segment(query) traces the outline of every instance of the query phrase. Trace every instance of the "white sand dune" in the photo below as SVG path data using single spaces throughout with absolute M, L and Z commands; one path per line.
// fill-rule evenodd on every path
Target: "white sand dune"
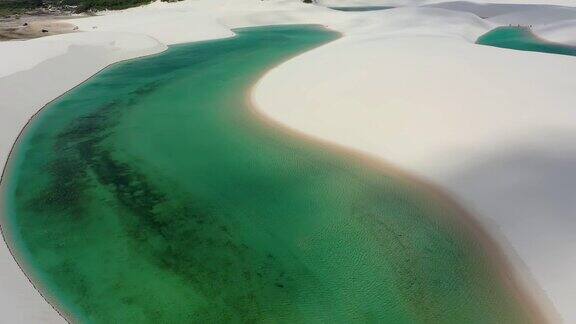
M 573 46 L 576 46 L 576 19 L 571 20 L 567 20 L 561 21 L 557 23 L 551 23 L 541 26 L 537 26 L 534 32 L 541 37 L 547 40 Z
M 573 216 L 576 211 L 567 193 L 576 194 L 576 182 L 566 178 L 566 183 L 544 185 L 540 181 L 552 167 L 533 170 L 535 180 L 519 178 L 524 174 L 511 174 L 511 187 L 517 181 L 523 184 L 517 189 L 539 188 L 550 193 L 544 196 L 515 194 L 513 190 L 492 194 L 496 188 L 490 184 L 501 179 L 499 173 L 490 178 L 490 170 L 485 170 L 480 183 L 461 181 L 469 168 L 488 159 L 496 160 L 496 167 L 501 153 L 515 154 L 517 150 L 527 150 L 566 145 L 565 139 L 554 135 L 556 131 L 570 129 L 576 114 L 572 107 L 576 98 L 571 73 L 576 73 L 575 58 L 528 53 L 519 55 L 513 51 L 477 46 L 464 42 L 458 37 L 426 36 L 408 37 L 382 37 L 378 41 L 364 42 L 343 39 L 310 53 L 305 54 L 275 69 L 262 80 L 255 92 L 255 99 L 262 111 L 277 120 L 306 133 L 378 156 L 401 168 L 430 180 L 449 190 L 474 212 L 490 219 L 485 223 L 501 232 L 566 319 L 575 319 L 571 306 L 575 297 L 575 288 L 567 282 L 576 283 L 574 257 L 576 220 Z M 552 204 L 546 200 L 552 197 L 565 197 L 565 208 L 546 210 Z M 531 160 L 517 160 L 519 170 Z M 519 142 L 528 147 L 519 147 Z
M 305 133 L 377 156 L 445 188 L 478 215 L 507 249 L 519 273 L 528 273 L 527 282 L 534 278 L 567 324 L 576 321 L 574 302 L 576 298 L 576 233 L 576 179 L 567 175 L 576 171 L 572 163 L 576 134 L 572 131 L 576 114 L 573 108 L 576 97 L 573 75 L 576 71 L 576 58 L 516 51 L 474 45 L 469 41 L 490 28 L 488 22 L 462 15 L 459 20 L 446 12 L 447 20 L 434 18 L 443 13 L 417 9 L 413 12 L 402 9 L 380 12 L 383 21 L 396 20 L 399 30 L 392 29 L 369 40 L 347 37 L 287 62 L 268 74 L 258 85 L 253 97 L 262 111 L 274 119 Z M 535 30 L 550 40 L 554 32 L 570 36 L 573 24 Z M 411 17 L 409 30 L 401 23 L 402 17 Z
M 312 23 L 321 24 L 343 33 L 343 38 L 291 60 L 271 71 L 259 82 L 252 95 L 260 111 L 283 124 L 316 137 L 376 156 L 432 182 L 453 194 L 485 223 L 515 261 L 519 275 L 529 283 L 533 278 L 566 322 L 575 322 L 576 264 L 572 251 L 576 248 L 576 208 L 572 198 L 576 192 L 576 178 L 572 177 L 575 112 L 572 108 L 576 98 L 573 79 L 576 72 L 576 59 L 572 57 L 515 51 L 474 45 L 476 38 L 496 26 L 508 24 L 514 19 L 538 20 L 536 34 L 551 40 L 573 42 L 576 23 L 570 20 L 572 9 L 546 6 L 541 18 L 532 6 L 482 6 L 472 3 L 445 4 L 442 8 L 420 7 L 445 1 L 415 0 L 322 0 L 322 5 L 390 5 L 411 7 L 373 12 L 341 12 L 292 0 L 187 0 L 179 3 L 161 3 L 74 20 L 82 32 L 25 41 L 0 43 L 0 130 L 0 159 L 6 161 L 11 146 L 26 121 L 42 106 L 107 65 L 120 60 L 160 52 L 171 44 L 234 36 L 231 28 L 276 24 Z M 40 296 L 19 270 L 4 244 L 0 244 L 0 313 L 12 323 L 64 322 Z M 575 0 L 493 0 L 494 3 L 576 6 Z M 488 13 L 491 19 L 481 20 L 482 13 Z
M 560 22 L 566 20 L 572 20 L 576 19 L 576 8 L 570 8 L 559 6 L 535 6 L 531 8 L 524 9 L 514 12 L 498 15 L 490 18 L 491 21 L 502 24 L 507 24 L 536 25 L 540 25 Z
M 552 5 L 569 6 L 571 7 L 576 6 L 574 0 L 487 0 L 465 1 L 443 0 L 317 0 L 318 3 L 324 6 L 334 7 L 373 6 L 422 6 L 434 4 L 445 3 L 464 2 L 469 4 L 474 7 L 478 5 L 506 4 L 517 5 L 533 4 L 540 5 Z
M 465 12 L 473 13 L 483 18 L 491 18 L 495 16 L 500 16 L 509 14 L 513 16 L 519 12 L 531 11 L 536 12 L 544 10 L 553 10 L 558 9 L 559 14 L 570 12 L 571 7 L 546 4 L 547 5 L 537 4 L 490 3 L 479 3 L 463 1 L 455 1 L 453 2 L 444 2 L 431 4 L 427 6 L 433 7 Z M 554 18 L 548 16 L 548 12 L 544 15 L 534 15 L 540 19 L 550 19 L 554 20 Z M 505 19 L 504 23 L 508 23 Z
M 550 41 L 576 46 L 576 8 L 557 6 L 536 6 L 534 7 L 494 16 L 488 19 L 492 22 L 502 25 L 506 25 L 510 24 L 515 25 L 533 26 L 533 32 L 540 37 Z

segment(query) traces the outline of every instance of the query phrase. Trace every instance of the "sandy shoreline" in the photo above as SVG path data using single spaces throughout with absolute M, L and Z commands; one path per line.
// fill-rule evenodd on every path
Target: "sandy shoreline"
M 424 33 L 431 37 L 455 37 L 468 42 L 487 30 L 504 23 L 496 18 L 481 22 L 472 18 L 472 14 L 446 10 L 396 10 L 393 14 L 399 18 L 383 20 L 389 13 L 344 13 L 289 1 L 264 2 L 246 0 L 233 2 L 187 1 L 173 5 L 156 3 L 147 6 L 74 21 L 84 33 L 54 36 L 23 42 L 16 47 L 11 41 L 0 50 L 8 48 L 12 62 L 0 64 L 0 93 L 6 100 L 0 107 L 4 122 L 0 124 L 5 130 L 5 138 L 0 144 L 0 151 L 5 162 L 11 147 L 22 127 L 37 110 L 109 65 L 122 60 L 157 53 L 165 49 L 167 45 L 193 41 L 231 37 L 233 28 L 279 24 L 319 24 L 342 33 L 350 44 L 366 44 L 385 41 L 391 38 L 409 38 Z M 290 136 L 298 135 L 360 160 L 382 169 L 386 173 L 426 189 L 464 216 L 463 222 L 480 240 L 492 257 L 500 263 L 503 277 L 513 272 L 515 278 L 504 281 L 510 284 L 512 290 L 519 293 L 528 305 L 538 304 L 543 313 L 536 316 L 557 322 L 554 307 L 567 322 L 575 316 L 566 306 L 557 305 L 558 300 L 570 298 L 548 289 L 550 282 L 534 276 L 534 263 L 527 263 L 525 254 L 515 252 L 533 253 L 515 244 L 516 238 L 492 226 L 487 226 L 486 216 L 493 217 L 487 222 L 501 228 L 500 220 L 478 206 L 474 194 L 461 198 L 462 187 L 443 180 L 446 169 L 453 169 L 469 162 L 459 161 L 435 170 L 428 168 L 418 169 L 418 165 L 410 162 L 411 157 L 398 159 L 390 147 L 384 150 L 379 146 L 367 146 L 361 135 L 345 141 L 331 132 L 348 132 L 367 126 L 370 136 L 387 137 L 387 133 L 361 118 L 348 118 L 344 124 L 338 124 L 341 117 L 335 116 L 334 128 L 326 127 L 325 112 L 281 110 L 259 100 L 254 100 L 257 116 L 274 127 L 279 127 Z M 48 314 L 44 302 L 29 282 L 24 281 L 11 256 L 1 252 L 0 261 L 13 267 L 0 273 L 1 284 L 11 282 L 12 295 L 0 299 L 0 311 L 11 316 L 19 323 L 58 322 L 61 317 Z M 294 91 L 301 91 L 299 87 L 291 88 L 290 68 L 300 65 L 317 72 L 314 62 L 306 63 L 301 57 L 282 65 L 284 70 L 277 68 L 267 74 L 255 86 L 249 98 L 263 91 L 258 89 L 263 82 L 269 84 L 271 76 L 279 73 L 284 85 L 276 87 L 275 93 L 280 101 Z M 576 24 L 571 19 L 535 27 L 536 35 L 550 40 L 568 42 L 574 33 Z M 339 92 L 341 98 L 353 107 L 366 99 L 366 94 L 352 86 L 352 90 Z M 306 97 L 303 108 L 325 103 L 326 107 L 332 107 L 323 91 L 316 91 L 319 101 Z M 332 43 L 314 51 L 329 58 L 334 54 Z M 363 1 L 367 4 L 384 5 L 403 2 L 399 1 Z M 18 307 L 35 310 L 23 318 L 18 312 Z M 561 277 L 555 280 L 567 285 L 572 278 Z M 538 287 L 545 291 L 555 307 L 549 305 L 547 299 Z M 422 26 L 415 28 L 410 23 L 417 18 Z M 556 0 L 556 4 L 571 5 L 569 0 Z M 400 118 L 399 112 L 388 113 L 389 118 Z M 536 1 L 515 1 L 515 3 L 543 3 Z M 38 97 L 30 98 L 29 92 L 38 93 Z M 177 33 L 185 27 L 190 33 Z M 489 49 L 495 57 L 499 50 Z M 401 100 L 390 104 L 405 105 Z M 30 53 L 42 51 L 37 57 Z M 295 104 L 290 98 L 287 103 Z M 3 244 L 0 249 L 8 250 Z M 434 161 L 432 167 L 440 164 Z
M 42 283 L 34 277 L 30 275 L 31 271 L 25 269 L 31 268 L 18 260 L 26 259 L 18 253 L 14 241 L 10 234 L 10 230 L 4 229 L 9 226 L 9 221 L 7 215 L 0 213 L 0 233 L 4 244 L 0 244 L 0 250 L 5 246 L 21 273 L 33 287 L 36 291 L 57 314 L 60 318 L 55 321 L 59 323 L 61 318 L 66 322 L 73 323 L 73 317 L 70 313 L 65 313 L 55 296 L 51 296 L 41 292 L 46 290 L 37 288 L 42 287 Z M 19 133 L 16 140 L 11 148 L 0 174 L 0 197 L 6 197 L 5 189 L 8 176 L 7 172 L 10 168 L 10 164 L 15 162 L 13 160 L 16 154 L 15 152 L 28 128 L 35 118 L 44 111 L 44 109 L 55 101 L 66 95 L 70 92 L 81 86 L 104 70 L 115 64 L 143 57 L 139 57 L 129 58 L 112 63 L 102 68 L 98 71 L 73 87 L 47 103 L 35 112 L 28 120 Z M 50 323 L 54 322 L 55 318 L 51 316 L 41 320 L 45 323 Z M 6 208 L 4 199 L 0 199 L 0 210 L 5 210 Z M 142 56 L 149 56 L 158 54 L 160 53 L 153 53 Z
M 356 164 L 361 164 L 372 170 L 376 170 L 399 183 L 423 193 L 432 200 L 442 206 L 442 210 L 450 211 L 447 217 L 448 221 L 454 222 L 463 227 L 466 232 L 472 234 L 483 250 L 487 252 L 488 257 L 499 273 L 501 282 L 520 302 L 527 314 L 537 323 L 555 323 L 560 322 L 560 317 L 555 309 L 533 278 L 526 276 L 527 269 L 518 270 L 519 258 L 504 250 L 498 242 L 502 242 L 501 239 L 497 239 L 486 226 L 479 221 L 480 216 L 474 214 L 467 210 L 449 194 L 433 183 L 408 172 L 384 159 L 376 157 L 365 152 L 318 137 L 272 118 L 259 108 L 258 104 L 254 97 L 258 85 L 274 68 L 260 76 L 258 81 L 251 87 L 246 97 L 247 105 L 255 118 L 268 127 L 288 138 L 293 138 L 316 145 Z M 511 265 L 516 262 L 516 266 Z
M 574 229 L 570 206 L 548 219 L 546 212 L 536 226 L 532 224 L 542 208 L 526 210 L 531 217 L 520 223 L 526 214 L 517 214 L 518 204 L 547 206 L 547 195 L 539 194 L 541 198 L 511 192 L 487 197 L 493 189 L 490 180 L 498 180 L 499 175 L 487 172 L 477 179 L 454 179 L 453 173 L 490 155 L 490 151 L 479 156 L 469 154 L 485 145 L 504 144 L 503 140 L 515 138 L 511 126 L 522 127 L 521 133 L 529 132 L 528 128 L 549 125 L 557 130 L 571 112 L 568 107 L 572 101 L 570 93 L 558 94 L 550 84 L 541 92 L 559 95 L 555 100 L 546 99 L 532 100 L 528 106 L 524 106 L 525 93 L 542 96 L 537 90 L 521 90 L 522 95 L 514 93 L 518 101 L 508 113 L 503 114 L 510 104 L 510 95 L 501 90 L 520 85 L 537 86 L 526 81 L 533 70 L 540 75 L 542 68 L 533 60 L 537 58 L 546 66 L 554 61 L 557 67 L 540 77 L 547 82 L 556 79 L 564 85 L 556 88 L 567 89 L 569 73 L 560 70 L 560 66 L 571 66 L 572 59 L 531 53 L 525 56 L 513 51 L 478 47 L 444 37 L 421 36 L 403 39 L 382 36 L 382 45 L 350 42 L 329 50 L 325 48 L 299 57 L 268 74 L 257 91 L 259 106 L 270 117 L 306 133 L 378 157 L 439 186 L 471 211 L 503 248 L 520 281 L 537 283 L 532 295 L 548 295 L 566 322 L 571 318 L 569 305 L 574 291 L 565 284 L 574 280 L 571 272 L 557 270 L 573 268 L 570 246 L 574 244 L 573 235 L 566 230 L 566 234 L 557 231 L 558 226 Z M 501 75 L 498 69 L 514 61 L 525 73 L 505 72 Z M 545 109 L 537 111 L 539 101 L 563 105 L 552 112 Z M 528 182 L 526 187 L 542 187 L 551 192 L 566 191 L 565 185 L 555 188 Z M 492 66 L 473 67 L 470 63 L 482 58 Z M 293 96 L 279 89 L 281 85 L 301 95 Z M 491 86 L 503 101 L 488 102 L 494 95 Z M 514 183 L 520 177 L 511 170 L 509 182 Z M 437 27 L 439 36 L 455 32 Z M 555 266 L 539 261 L 544 257 L 552 258 Z M 428 35 L 433 27 L 427 21 L 425 31 Z M 444 109 L 442 114 L 426 107 Z M 460 105 L 471 105 L 474 110 L 468 110 Z M 335 93 L 343 93 L 343 97 L 330 97 Z M 564 111 L 553 118 L 541 118 Z M 523 162 L 515 161 L 515 165 L 521 169 Z M 364 125 L 359 130 L 351 125 Z M 339 75 L 332 72 L 337 65 Z M 478 143 L 480 136 L 488 137 Z M 448 72 L 442 66 L 451 66 Z M 413 90 L 422 88 L 422 94 Z M 440 80 L 434 75 L 444 75 Z

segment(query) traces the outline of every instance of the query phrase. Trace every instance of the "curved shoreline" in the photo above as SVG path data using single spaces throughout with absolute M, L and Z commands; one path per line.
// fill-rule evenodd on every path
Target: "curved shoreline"
M 550 41 L 536 34 L 531 28 L 525 27 L 518 27 L 514 26 L 510 27 L 502 26 L 491 30 L 487 33 L 479 37 L 475 44 L 486 46 L 489 46 L 512 50 L 555 55 L 576 56 L 576 46 L 571 46 L 556 42 Z M 498 40 L 493 39 L 498 33 L 508 33 L 505 43 Z M 512 39 L 509 39 L 511 32 L 515 33 L 512 37 Z M 548 46 L 550 47 L 544 49 L 540 46 Z M 533 46 L 539 46 L 538 48 L 533 48 Z M 531 48 L 524 48 L 527 46 Z
M 8 218 L 6 214 L 6 205 L 5 201 L 6 193 L 7 172 L 15 157 L 18 145 L 20 144 L 25 133 L 37 117 L 50 105 L 64 96 L 78 88 L 103 71 L 113 65 L 136 59 L 157 55 L 162 53 L 169 48 L 166 48 L 160 52 L 142 55 L 120 60 L 109 64 L 99 70 L 71 88 L 48 102 L 37 110 L 27 121 L 18 134 L 16 140 L 11 146 L 10 151 L 0 174 L 0 210 L 4 211 L 0 213 L 0 234 L 13 260 L 27 280 L 35 290 L 66 323 L 73 323 L 73 316 L 64 311 L 64 307 L 57 307 L 59 304 L 56 297 L 48 294 L 46 289 L 41 289 L 37 287 L 43 287 L 39 279 L 30 274 L 31 270 L 25 270 L 31 267 L 24 264 L 24 258 L 19 254 L 14 246 L 14 240 L 5 228 L 10 226 Z
M 291 133 L 291 136 L 296 136 L 299 132 L 299 130 L 293 128 L 264 115 L 259 109 L 255 109 L 255 115 L 263 115 L 259 117 L 269 121 L 267 122 L 271 123 L 271 127 L 276 127 L 279 125 L 284 129 Z M 341 144 L 335 144 L 335 142 L 328 141 L 318 138 L 313 138 L 312 141 L 317 142 L 326 142 L 324 144 L 328 146 L 334 146 L 334 150 L 339 150 L 346 151 L 345 154 L 350 155 L 356 156 L 356 154 L 351 150 L 349 146 L 339 145 Z M 371 161 L 381 169 L 387 163 L 381 159 L 371 156 L 359 150 L 358 151 L 358 160 L 362 159 L 365 157 Z M 481 217 L 477 217 L 469 212 L 463 211 L 463 213 L 468 215 L 472 217 L 472 221 L 478 222 L 482 231 L 490 237 L 491 236 L 500 236 L 499 233 L 489 233 L 494 232 L 482 225 L 480 221 Z M 513 259 L 509 259 L 511 256 L 508 255 L 508 259 L 506 257 L 506 246 L 498 246 L 498 243 L 502 241 L 494 237 L 492 237 L 490 241 L 498 247 L 502 255 L 500 256 L 506 258 L 508 263 L 515 263 Z M 439 198 L 444 198 L 441 196 L 446 196 L 448 201 L 455 202 L 451 195 L 440 189 L 441 190 Z M 387 172 L 399 172 L 399 174 L 403 174 L 402 170 L 393 170 L 395 169 L 393 165 L 391 165 L 392 169 Z M 420 179 L 414 179 L 414 182 L 410 181 L 408 182 L 412 183 L 418 183 Z M 302 135 L 308 137 L 310 135 L 303 132 L 302 131 Z M 35 115 L 47 105 L 45 105 L 33 115 Z M 435 185 L 431 185 L 430 189 L 434 189 Z M 86 81 L 94 75 L 92 75 L 83 81 Z M 4 167 L 8 164 L 8 160 L 7 160 Z M 252 100 L 251 96 L 248 100 Z M 249 107 L 257 107 L 253 105 Z M 21 128 L 21 132 L 25 129 Z M 509 244 L 505 244 L 503 245 L 509 246 Z M 59 98 L 63 93 L 57 97 Z M 2 173 L 6 170 L 4 168 Z M 405 174 L 409 177 L 411 175 Z M 9 248 L 11 246 L 7 243 Z M 460 207 L 458 204 L 455 206 Z M 521 259 L 519 258 L 512 258 L 515 259 Z M 112 65 L 117 62 L 108 65 Z M 18 137 L 21 135 L 19 133 Z
M 462 214 L 470 218 L 461 218 L 465 221 L 459 223 L 476 236 L 475 241 L 479 243 L 490 256 L 490 259 L 499 260 L 494 262 L 495 264 L 501 262 L 502 255 L 497 250 L 493 250 L 494 245 L 482 228 L 478 226 L 466 211 L 463 210 L 454 200 L 450 198 L 437 188 L 430 184 L 378 159 L 373 158 L 355 151 L 333 143 L 319 143 L 341 156 L 352 157 L 355 162 L 361 161 L 372 168 L 378 169 L 382 173 L 410 186 L 425 190 L 430 196 L 434 196 L 435 201 L 439 202 L 452 210 L 456 210 L 458 214 Z M 257 110 L 252 99 L 253 90 L 255 86 L 259 81 L 257 81 L 250 89 L 246 95 L 249 105 L 250 111 L 254 117 L 263 123 L 283 132 L 288 136 L 293 137 L 303 138 L 310 142 L 318 143 L 322 141 L 304 134 L 298 134 L 298 131 L 275 121 Z M 528 307 L 533 303 L 528 303 L 529 299 L 526 298 L 517 285 L 514 280 L 502 280 L 506 285 L 511 284 L 508 288 L 521 300 L 523 305 L 531 316 L 537 319 L 535 322 L 540 322 L 544 316 L 538 312 L 533 312 L 536 308 Z M 52 296 L 45 296 L 37 289 L 40 285 L 24 272 L 34 287 L 47 302 L 68 322 L 72 320 L 70 315 L 61 313 L 54 305 L 58 304 Z M 508 277 L 509 272 L 506 267 L 496 266 L 503 279 Z M 49 103 L 38 111 L 34 116 L 37 116 Z M 75 87 L 77 87 L 99 73 L 97 73 Z M 273 68 L 263 74 L 259 79 L 260 80 Z M 53 100 L 56 100 L 67 93 L 65 93 Z M 23 134 L 26 129 L 25 127 L 19 136 Z M 12 253 L 11 244 L 8 243 Z M 26 268 L 19 265 L 22 270 Z
M 502 236 L 498 233 L 491 233 L 481 221 L 481 217 L 467 210 L 451 195 L 445 189 L 423 178 L 411 173 L 384 159 L 351 147 L 313 135 L 276 119 L 259 106 L 254 96 L 257 87 L 266 77 L 273 70 L 297 56 L 295 56 L 271 68 L 260 76 L 257 82 L 252 85 L 246 96 L 247 104 L 252 115 L 266 126 L 279 132 L 283 135 L 320 146 L 329 151 L 357 164 L 362 164 L 410 187 L 423 192 L 433 200 L 460 216 L 457 220 L 453 215 L 446 216 L 451 220 L 463 226 L 466 230 L 474 235 L 474 241 L 478 242 L 500 274 L 502 283 L 520 300 L 527 313 L 534 319 L 534 323 L 554 323 L 559 322 L 559 316 L 546 295 L 541 292 L 541 288 L 532 277 L 528 269 L 520 263 L 520 258 L 510 254 L 515 252 L 510 246 L 504 246 L 504 242 L 494 236 Z M 320 47 L 327 46 L 341 39 L 341 37 L 333 41 L 308 51 L 312 51 Z M 523 274 L 518 272 L 524 270 Z
M 530 249 L 526 243 L 528 236 L 502 225 L 511 223 L 513 218 L 493 212 L 489 206 L 499 206 L 498 202 L 486 203 L 477 199 L 483 199 L 482 192 L 471 192 L 453 185 L 443 172 L 461 169 L 475 162 L 456 155 L 470 151 L 484 149 L 480 144 L 493 143 L 512 138 L 505 133 L 484 143 L 474 143 L 482 129 L 493 129 L 497 125 L 522 126 L 523 121 L 548 120 L 531 118 L 522 111 L 521 96 L 514 97 L 517 101 L 492 101 L 490 84 L 498 95 L 505 91 L 507 84 L 530 85 L 529 81 L 523 84 L 520 80 L 536 80 L 533 75 L 527 78 L 509 74 L 508 65 L 503 65 L 505 82 L 485 77 L 496 72 L 503 62 L 515 61 L 512 68 L 529 62 L 538 72 L 545 66 L 555 67 L 574 58 L 549 55 L 540 62 L 535 54 L 469 45 L 467 41 L 446 41 L 436 47 L 436 38 L 423 36 L 418 39 L 382 37 L 381 44 L 376 45 L 376 37 L 363 45 L 350 37 L 349 41 L 291 62 L 279 68 L 277 73 L 271 73 L 258 99 L 262 112 L 283 125 L 312 136 L 321 141 L 358 150 L 362 154 L 375 156 L 429 180 L 450 197 L 468 208 L 468 213 L 496 243 L 512 268 L 517 280 L 543 308 L 549 320 L 556 322 L 569 319 L 571 289 L 558 286 L 564 279 L 566 283 L 572 282 L 573 276 L 564 271 L 556 271 L 553 263 L 543 263 L 545 250 L 557 248 L 564 252 L 550 258 L 562 269 L 570 269 L 568 251 L 573 241 L 565 235 L 560 237 L 568 243 L 560 246 L 560 239 L 553 239 L 539 249 Z M 550 219 L 550 225 L 542 224 L 540 233 L 535 231 L 533 247 L 554 235 L 554 226 L 567 226 L 571 228 L 571 223 Z M 563 82 L 569 74 L 552 76 L 550 72 L 537 80 L 558 81 L 559 88 L 567 86 Z M 554 99 L 563 107 L 570 101 L 563 95 Z M 461 145 L 454 148 L 456 156 L 451 160 L 449 146 L 454 142 Z M 461 80 L 460 74 L 473 82 L 444 82 L 445 79 Z M 478 103 L 488 101 L 484 105 L 492 115 L 484 114 Z M 472 88 L 485 95 L 484 100 L 476 94 L 468 95 Z M 433 117 L 431 111 L 437 111 L 439 116 L 446 114 L 445 120 Z M 523 214 L 508 213 L 521 223 Z M 476 115 L 485 123 L 475 126 L 473 121 Z M 474 156 L 479 164 L 487 154 Z M 436 83 L 432 75 L 439 76 L 449 72 Z M 511 120 L 518 118 L 521 122 L 507 123 L 509 115 Z M 528 112 L 541 102 L 533 101 Z M 273 98 L 278 99 L 279 107 L 274 107 Z M 400 66 L 406 66 L 409 73 L 402 72 Z M 330 92 L 343 95 L 330 98 Z M 461 127 L 472 121 L 472 128 Z M 550 277 L 553 272 L 558 272 L 562 276 Z M 451 139 L 461 137 L 464 144 Z M 401 145 L 403 134 L 407 147 Z M 283 92 L 281 85 L 292 90 Z M 418 136 L 422 137 L 424 145 L 419 143 Z M 388 133 L 395 137 L 387 141 Z M 426 162 L 430 157 L 439 159 Z M 299 80 L 298 73 L 305 74 Z M 377 54 L 365 54 L 372 51 Z
M 12 260 L 17 266 L 21 273 L 34 290 L 58 315 L 65 323 L 74 323 L 76 322 L 71 312 L 67 312 L 65 307 L 58 301 L 57 297 L 49 293 L 42 283 L 40 278 L 32 273 L 31 266 L 26 264 L 25 257 L 22 256 L 15 247 L 14 239 L 7 228 L 13 226 L 10 222 L 6 213 L 6 190 L 8 174 L 17 155 L 18 147 L 26 133 L 39 116 L 45 111 L 45 109 L 68 94 L 85 84 L 108 68 L 128 61 L 160 55 L 170 48 L 166 47 L 158 52 L 141 54 L 131 57 L 115 61 L 101 68 L 72 87 L 49 101 L 37 110 L 29 117 L 24 125 L 20 130 L 16 138 L 11 147 L 0 174 L 0 235 L 3 241 L 6 246 Z M 196 44 L 204 42 L 218 41 L 223 39 L 237 37 L 236 33 L 231 37 L 224 37 L 205 40 L 193 41 L 184 44 Z M 323 26 L 318 24 L 281 24 L 279 25 L 266 25 L 271 27 L 278 26 L 301 25 L 315 26 L 323 29 Z M 266 27 L 267 26 L 250 26 L 252 27 L 233 28 L 232 32 L 243 29 Z

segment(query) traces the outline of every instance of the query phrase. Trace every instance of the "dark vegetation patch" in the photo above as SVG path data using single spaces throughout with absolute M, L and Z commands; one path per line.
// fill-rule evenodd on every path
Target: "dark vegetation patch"
M 14 15 L 12 14 L 17 14 L 31 10 L 43 6 L 42 1 L 40 0 L 34 0 L 12 1 L 8 1 L 0 0 L 0 17 Z
M 93 204 L 104 204 L 115 210 L 134 254 L 163 270 L 176 276 L 208 300 L 216 301 L 212 308 L 203 310 L 197 315 L 204 318 L 211 318 L 225 315 L 246 322 L 262 320 L 262 291 L 281 288 L 288 291 L 285 282 L 290 280 L 282 269 L 282 264 L 270 253 L 251 248 L 240 239 L 226 216 L 208 204 L 196 199 L 191 193 L 180 193 L 174 188 L 169 192 L 150 179 L 135 166 L 120 160 L 114 154 L 114 146 L 109 139 L 123 111 L 137 107 L 131 98 L 122 101 L 116 101 L 100 106 L 91 113 L 77 117 L 59 132 L 50 143 L 54 158 L 45 162 L 42 170 L 48 177 L 47 183 L 27 202 L 25 208 L 35 212 L 27 222 L 29 231 L 26 235 L 47 235 L 51 237 L 67 237 L 72 228 L 79 228 L 100 221 L 103 216 L 91 210 Z M 62 285 L 74 290 L 76 295 L 88 296 L 92 293 L 83 283 L 83 275 L 69 265 L 70 259 L 62 258 L 50 268 L 52 277 L 69 281 Z M 143 96 L 159 85 L 152 82 L 137 88 L 134 92 Z M 105 202 L 98 200 L 98 189 L 114 199 Z M 72 282 L 66 273 L 77 272 L 73 277 L 77 281 Z M 41 248 L 35 248 L 31 253 L 41 253 Z M 47 225 L 40 228 L 38 222 Z
M 54 13 L 68 13 L 73 12 L 78 13 L 105 10 L 117 10 L 149 4 L 153 0 L 0 0 L 0 17 L 27 13 L 32 14 L 39 9 L 49 10 Z M 160 0 L 164 2 L 177 2 L 183 0 Z

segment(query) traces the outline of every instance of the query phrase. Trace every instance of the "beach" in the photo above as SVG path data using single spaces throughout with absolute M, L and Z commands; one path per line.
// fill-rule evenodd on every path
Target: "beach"
M 38 109 L 108 65 L 122 60 L 162 52 L 168 45 L 234 36 L 233 28 L 280 24 L 320 24 L 343 34 L 342 38 L 290 60 L 267 73 L 253 90 L 252 97 L 258 112 L 298 132 L 374 157 L 429 183 L 447 193 L 472 214 L 506 254 L 517 278 L 529 295 L 540 303 L 551 320 L 570 322 L 576 319 L 571 303 L 576 298 L 574 268 L 576 261 L 571 253 L 575 246 L 573 211 L 574 180 L 570 177 L 573 135 L 570 130 L 575 116 L 570 107 L 575 98 L 571 78 L 576 70 L 576 60 L 572 57 L 498 49 L 474 44 L 477 38 L 497 26 L 515 24 L 534 25 L 533 32 L 541 38 L 568 44 L 575 43 L 576 16 L 570 8 L 553 6 L 521 8 L 494 6 L 480 13 L 477 5 L 437 4 L 433 2 L 373 1 L 349 2 L 345 5 L 420 5 L 424 6 L 367 12 L 342 12 L 292 1 L 188 1 L 172 4 L 161 3 L 74 20 L 81 32 L 47 37 L 23 42 L 0 42 L 0 51 L 10 54 L 0 64 L 1 126 L 4 135 L 0 144 L 0 153 L 4 162 L 21 129 Z M 24 322 L 57 322 L 63 320 L 42 298 L 21 273 L 6 247 L 2 244 L 2 284 L 13 291 L 12 296 L 3 293 L 0 308 Z M 515 1 L 514 5 L 533 4 L 575 5 L 570 0 L 553 2 Z M 334 1 L 321 4 L 335 5 Z

